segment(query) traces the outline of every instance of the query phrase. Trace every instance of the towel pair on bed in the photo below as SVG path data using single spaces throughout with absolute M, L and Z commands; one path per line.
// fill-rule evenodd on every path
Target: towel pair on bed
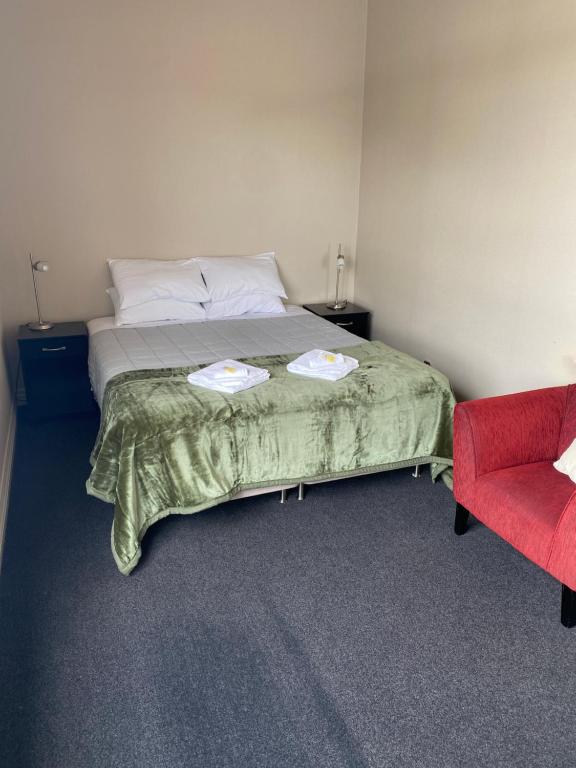
M 189 374 L 188 381 L 193 384 L 216 391 L 231 394 L 253 387 L 269 379 L 270 375 L 268 370 L 256 367 L 230 359 L 226 359 L 206 367 L 196 372 Z M 344 355 L 316 349 L 303 354 L 287 365 L 287 370 L 293 373 L 313 378 L 331 381 L 337 381 L 358 367 L 358 361 L 351 357 Z

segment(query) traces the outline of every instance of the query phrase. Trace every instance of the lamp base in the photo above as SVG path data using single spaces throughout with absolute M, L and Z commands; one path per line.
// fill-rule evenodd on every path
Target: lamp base
M 347 305 L 348 301 L 346 300 L 341 300 L 330 303 L 329 302 L 326 306 L 331 309 L 336 310 L 338 310 L 345 309 Z
M 53 323 L 46 321 L 34 321 L 36 322 L 31 322 L 27 324 L 28 329 L 34 331 L 45 331 L 53 328 Z

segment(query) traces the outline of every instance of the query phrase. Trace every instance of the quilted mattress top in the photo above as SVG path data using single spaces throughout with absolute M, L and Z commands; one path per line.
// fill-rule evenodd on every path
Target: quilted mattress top
M 237 359 L 278 354 L 301 353 L 315 348 L 330 349 L 363 343 L 365 340 L 299 307 L 288 307 L 286 314 L 270 316 L 254 315 L 210 321 L 115 327 L 112 318 L 100 318 L 87 322 L 90 336 L 89 359 L 89 374 L 95 396 L 101 406 L 107 382 L 117 374 L 133 370 L 180 367 L 212 363 L 225 358 Z

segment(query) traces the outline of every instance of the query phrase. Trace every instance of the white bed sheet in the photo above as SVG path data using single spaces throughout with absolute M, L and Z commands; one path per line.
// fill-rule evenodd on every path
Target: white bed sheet
M 98 403 L 102 405 L 106 384 L 115 375 L 132 370 L 192 366 L 210 363 L 227 358 L 241 358 L 290 353 L 299 354 L 314 348 L 333 349 L 362 343 L 366 341 L 298 306 L 289 306 L 286 313 L 278 315 L 250 314 L 218 320 L 201 320 L 184 323 L 179 322 L 149 323 L 115 327 L 113 317 L 98 318 L 88 322 L 89 336 L 89 372 L 93 390 Z

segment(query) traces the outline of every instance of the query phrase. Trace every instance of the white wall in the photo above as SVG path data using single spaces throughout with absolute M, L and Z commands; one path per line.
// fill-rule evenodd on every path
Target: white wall
M 374 332 L 386 341 L 431 362 L 448 373 L 462 396 L 482 396 L 574 381 L 576 377 L 576 6 L 573 0 L 436 0 L 382 0 L 369 2 L 363 149 L 356 298 L 375 310 Z
M 240 254 L 275 249 L 292 301 L 322 299 L 334 280 L 329 273 L 340 240 L 353 255 L 357 229 L 365 34 L 366 0 L 123 0 L 21 0 L 3 4 L 0 13 L 0 89 L 3 109 L 0 124 L 0 244 L 12 288 L 6 304 L 10 327 L 33 316 L 34 305 L 26 259 L 28 251 L 51 262 L 52 273 L 41 277 L 44 314 L 51 319 L 81 319 L 111 312 L 104 290 L 109 283 L 106 261 L 109 257 L 182 257 L 201 254 Z

